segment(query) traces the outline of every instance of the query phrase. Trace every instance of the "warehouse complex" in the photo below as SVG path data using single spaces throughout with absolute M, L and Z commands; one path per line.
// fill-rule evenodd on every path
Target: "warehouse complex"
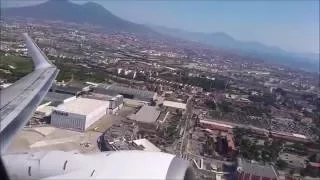
M 53 110 L 51 117 L 51 124 L 56 127 L 70 129 L 80 131 L 84 131 L 91 125 L 105 115 L 109 106 L 109 101 L 104 101 L 93 99 L 81 98 L 77 98 L 77 99 L 70 101 L 60 105 Z
M 120 86 L 115 85 L 99 84 L 98 86 L 94 88 L 94 92 L 97 93 L 102 94 L 106 94 L 111 96 L 115 96 L 119 94 L 123 95 L 124 98 L 135 99 L 136 99 L 149 102 L 149 101 L 154 100 L 156 99 L 157 93 L 150 91 L 148 91 L 136 89 Z

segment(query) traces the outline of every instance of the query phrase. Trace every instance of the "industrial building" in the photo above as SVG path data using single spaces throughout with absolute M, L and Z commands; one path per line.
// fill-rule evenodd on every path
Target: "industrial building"
M 111 114 L 113 114 L 120 109 L 123 105 L 123 96 L 121 95 L 116 95 L 116 96 L 110 99 L 109 102 L 109 108 L 108 112 Z
M 44 101 L 47 101 L 59 103 L 65 103 L 72 100 L 76 99 L 76 96 L 74 95 L 61 93 L 55 92 L 48 92 L 44 98 Z
M 129 107 L 139 108 L 140 107 L 146 105 L 150 105 L 150 102 L 143 101 L 132 99 L 124 99 L 124 104 Z
M 155 123 L 160 114 L 160 111 L 157 110 L 155 106 L 142 106 L 139 111 L 135 114 L 128 116 L 129 119 L 134 120 L 138 122 L 147 123 Z
M 99 100 L 108 101 L 111 99 L 112 99 L 113 96 L 106 95 L 104 94 L 91 93 L 93 92 L 90 93 L 81 95 L 81 97 L 86 98 Z
M 137 89 L 130 88 L 121 86 L 104 84 L 100 84 L 96 87 L 95 87 L 93 91 L 96 93 L 105 94 L 112 96 L 115 96 L 119 94 L 123 95 L 124 98 L 142 100 L 140 101 L 145 101 L 149 102 L 156 99 L 157 95 L 157 93 L 150 91 L 141 90 Z
M 108 95 L 103 94 L 91 93 L 90 94 L 86 94 L 81 96 L 81 97 L 86 98 L 100 100 L 105 101 L 109 101 L 109 106 L 107 110 L 107 114 L 114 114 L 123 107 L 124 101 L 124 99 L 122 95 L 117 95 L 113 97 Z
M 72 95 L 77 96 L 85 92 L 88 92 L 92 90 L 92 85 L 81 84 L 77 83 L 68 83 L 67 85 L 59 83 L 55 83 L 57 84 L 53 84 L 50 89 L 50 92 L 55 92 L 64 94 L 68 94 Z
M 161 150 L 156 146 L 152 143 L 146 139 L 138 139 L 131 141 L 118 140 L 110 142 L 109 141 L 105 139 L 104 135 L 102 135 L 98 138 L 97 142 L 98 146 L 101 151 L 109 151 L 128 150 L 139 150 L 157 152 L 161 152 Z
M 289 140 L 287 141 L 303 142 L 307 143 L 311 141 L 310 140 L 309 138 L 305 136 L 300 134 L 290 133 L 281 132 L 271 131 L 271 135 L 273 138 L 280 139 Z
M 32 120 L 40 122 L 44 122 L 49 123 L 50 121 L 50 117 L 54 108 L 61 104 L 71 101 L 76 99 L 76 96 L 68 94 L 59 93 L 55 92 L 48 92 L 44 98 L 42 102 L 38 107 L 33 115 Z
M 200 124 L 199 122 L 200 127 L 204 128 L 205 129 L 216 130 L 228 132 L 232 132 L 233 127 L 232 125 L 220 123 L 212 121 L 206 120 L 200 120 Z
M 279 179 L 279 175 L 272 165 L 262 165 L 255 163 L 246 162 L 245 160 L 239 158 L 238 160 L 237 175 L 237 179 L 240 180 L 275 180 Z
M 83 88 L 68 86 L 64 86 L 52 85 L 51 90 L 50 88 L 50 92 L 55 92 L 64 94 L 68 94 L 72 95 L 77 96 L 81 93 L 82 89 Z
M 109 106 L 109 101 L 104 101 L 92 99 L 82 98 L 78 98 L 76 99 L 60 105 L 53 110 L 51 117 L 51 124 L 56 127 L 64 128 L 69 129 L 80 131 L 84 131 L 91 125 L 105 115 Z
M 143 138 L 142 132 L 145 132 L 154 133 L 154 132 L 156 128 L 156 121 L 158 118 L 160 114 L 160 111 L 155 108 L 157 107 L 153 106 L 142 106 L 139 111 L 135 114 L 130 115 L 129 114 L 128 119 L 133 120 L 138 127 L 138 132 L 141 132 L 141 134 Z
M 177 102 L 165 100 L 164 102 L 163 100 L 163 106 L 173 108 L 185 110 L 186 108 L 186 104 L 184 103 Z

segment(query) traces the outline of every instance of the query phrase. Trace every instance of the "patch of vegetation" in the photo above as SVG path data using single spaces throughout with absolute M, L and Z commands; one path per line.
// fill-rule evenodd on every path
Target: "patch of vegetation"
M 212 110 L 216 110 L 216 105 L 214 101 L 212 100 L 206 100 L 205 102 L 206 106 Z
M 282 149 L 283 145 L 283 142 L 278 140 L 269 141 L 265 141 L 264 146 L 258 145 L 257 144 L 257 140 L 252 140 L 248 138 L 247 139 L 248 135 L 252 133 L 250 130 L 239 128 L 235 128 L 233 132 L 236 142 L 237 147 L 238 146 L 239 150 L 239 154 L 246 159 L 259 161 L 268 162 L 275 162 L 277 159 L 279 154 Z
M 215 141 L 214 141 L 213 137 L 209 136 L 206 136 L 206 139 L 204 144 L 203 145 L 203 149 L 204 153 L 211 155 L 213 155 L 216 147 Z
M 264 93 L 262 96 L 258 95 L 252 95 L 248 97 L 250 98 L 247 98 L 251 101 L 264 104 L 266 106 L 270 105 L 274 105 L 275 104 L 276 98 L 274 94 L 268 93 Z
M 278 160 L 277 160 L 276 164 L 275 164 L 278 169 L 283 170 L 288 167 L 288 163 L 285 161 L 280 159 Z
M 13 82 L 21 78 L 33 70 L 33 66 L 31 58 L 27 57 L 24 57 L 15 55 L 11 55 L 0 52 L 0 69 L 6 70 L 10 72 L 11 73 L 5 73 L 1 71 L 0 76 L 1 77 L 5 79 L 8 79 L 9 82 Z
M 181 78 L 182 83 L 200 87 L 204 89 L 206 91 L 210 91 L 214 89 L 222 90 L 228 87 L 226 81 L 219 79 L 216 78 L 215 80 L 210 79 L 203 77 L 191 77 L 185 76 Z
M 76 80 L 84 82 L 87 81 L 97 82 L 98 83 L 107 81 L 107 74 L 90 69 L 74 65 L 75 64 L 60 63 L 58 64 L 57 62 L 56 66 L 60 69 L 60 71 L 56 79 L 58 80 L 56 81 L 63 81 L 61 80 L 67 81 L 71 80 L 73 77 L 73 80 Z
M 57 81 L 63 81 L 61 80 L 68 81 L 72 79 L 79 81 L 91 81 L 99 83 L 102 82 L 109 82 L 108 73 L 100 71 L 94 69 L 90 69 L 72 64 L 71 63 L 67 63 L 60 61 L 56 61 L 56 65 L 60 71 L 57 78 L 56 77 Z M 5 55 L 5 53 L 0 53 L 0 69 L 10 71 L 10 73 L 6 73 L 0 70 L 0 77 L 6 79 L 10 82 L 14 82 L 21 78 L 32 71 L 33 67 L 32 61 L 30 57 L 24 57 L 16 55 Z
M 320 177 L 320 172 L 317 167 L 312 167 L 311 165 L 307 165 L 307 167 L 301 170 L 300 173 L 302 176 L 310 176 L 315 178 L 316 177 Z
M 302 156 L 307 155 L 307 151 L 308 153 L 307 149 L 306 145 L 305 145 L 302 143 L 295 143 L 291 145 L 285 145 L 284 150 L 284 152 L 292 153 L 297 154 Z
M 222 111 L 225 113 L 229 113 L 234 111 L 232 103 L 225 101 L 220 101 L 222 102 L 218 103 L 218 106 L 221 110 Z

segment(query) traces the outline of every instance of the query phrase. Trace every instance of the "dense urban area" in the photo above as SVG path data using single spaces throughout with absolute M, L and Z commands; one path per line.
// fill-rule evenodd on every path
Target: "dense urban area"
M 84 153 L 126 150 L 155 151 L 176 154 L 190 162 L 197 177 L 201 179 L 234 179 L 238 177 L 262 179 L 320 179 L 320 115 L 319 74 L 291 69 L 280 65 L 264 63 L 262 59 L 256 59 L 193 42 L 168 37 L 154 38 L 147 35 L 119 32 L 103 32 L 97 27 L 51 21 L 36 21 L 31 19 L 7 18 L 1 20 L 0 79 L 1 88 L 6 88 L 31 71 L 33 67 L 21 34 L 27 31 L 51 61 L 60 71 L 55 82 L 31 119 L 9 148 L 11 152 L 46 150 L 78 151 Z

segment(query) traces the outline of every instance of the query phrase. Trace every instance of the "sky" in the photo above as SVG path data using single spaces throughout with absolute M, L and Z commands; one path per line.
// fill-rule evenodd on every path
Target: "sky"
M 219 32 L 224 32 L 239 40 L 248 41 L 257 41 L 267 45 L 276 46 L 289 51 L 303 53 L 319 53 L 319 0 L 255 0 L 240 0 L 236 1 L 228 0 L 209 0 L 205 1 L 193 0 L 172 0 L 170 1 L 160 0 L 89 0 L 100 4 L 117 16 L 130 21 L 141 24 L 151 24 L 182 29 L 194 32 L 204 32 L 208 33 Z M 35 4 L 43 2 L 45 0 L 2 0 L 3 6 L 22 6 Z M 81 0 L 74 0 L 72 1 L 81 4 L 87 1 Z

